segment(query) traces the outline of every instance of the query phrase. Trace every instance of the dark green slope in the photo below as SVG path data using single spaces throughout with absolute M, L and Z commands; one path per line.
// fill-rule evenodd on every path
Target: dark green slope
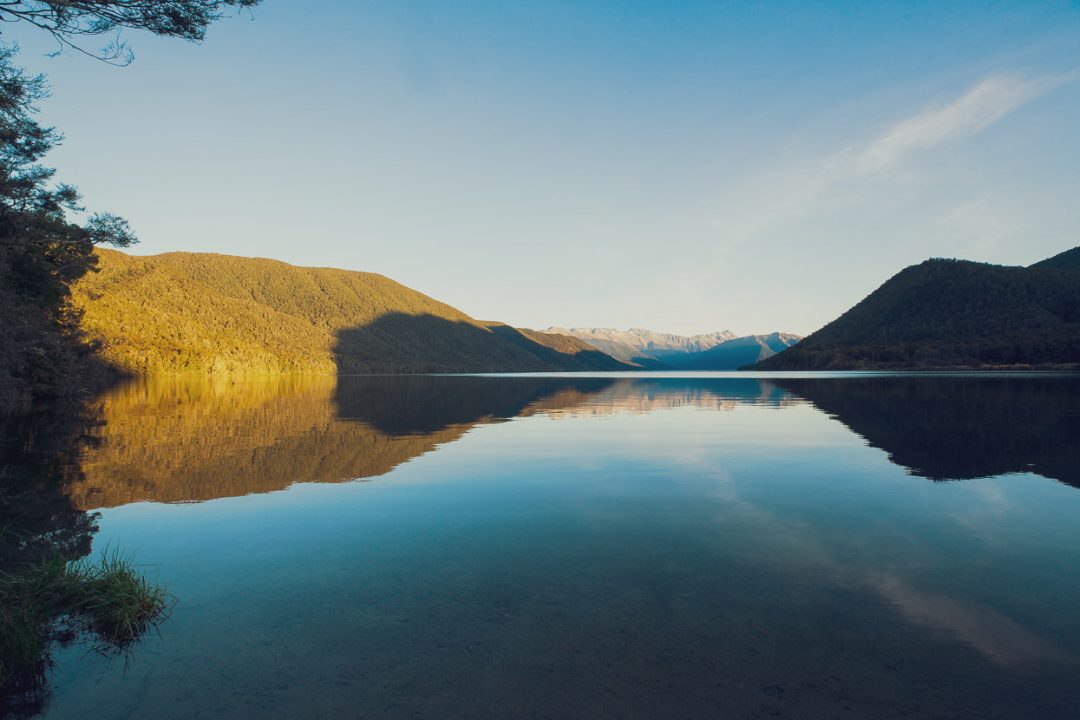
M 1077 271 L 1080 271 L 1080 247 L 1077 247 L 1047 259 L 1034 264 L 1032 268 L 1053 268 Z
M 791 348 L 754 365 L 757 370 L 779 370 L 901 369 L 1080 366 L 1080 247 L 1029 267 L 1006 267 L 967 261 L 934 259 L 903 270 L 846 313 Z

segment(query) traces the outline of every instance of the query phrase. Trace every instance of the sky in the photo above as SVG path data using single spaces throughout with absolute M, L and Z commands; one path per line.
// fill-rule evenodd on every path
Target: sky
M 0 39 L 19 42 L 21 63 L 48 76 L 54 95 L 41 105 L 43 121 L 65 133 L 65 143 L 47 158 L 61 180 L 79 185 L 89 210 L 114 212 L 128 218 L 141 241 L 133 252 L 208 251 L 381 273 L 480 318 L 535 328 L 554 326 L 640 327 L 687 334 L 726 329 L 742 334 L 781 331 L 808 334 L 842 313 L 903 267 L 937 256 L 1024 266 L 1080 244 L 1080 2 L 731 2 L 610 0 L 433 1 L 268 0 L 213 26 L 202 45 L 129 32 L 135 63 L 117 69 L 72 52 L 49 58 L 55 43 L 32 28 L 6 24 Z

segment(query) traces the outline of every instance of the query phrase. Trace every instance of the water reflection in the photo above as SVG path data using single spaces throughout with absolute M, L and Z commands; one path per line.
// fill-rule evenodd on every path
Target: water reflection
M 1080 695 L 1070 682 L 1080 664 L 1080 621 L 1070 609 L 1080 597 L 1080 495 L 1046 477 L 1074 484 L 1080 382 L 1074 377 L 644 377 L 342 377 L 207 383 L 148 381 L 121 388 L 101 400 L 97 423 L 46 464 L 55 509 L 35 514 L 45 536 L 64 525 L 85 545 L 93 529 L 65 521 L 102 509 L 97 544 L 120 541 L 160 570 L 180 600 L 176 615 L 125 675 L 73 654 L 60 658 L 51 717 L 491 716 L 495 707 L 515 716 L 823 717 L 1070 717 Z M 933 484 L 905 474 L 937 480 L 984 478 L 978 482 Z M 386 483 L 343 483 L 388 474 Z
M 575 407 L 611 387 L 614 380 L 598 378 L 464 376 L 345 376 L 338 380 L 333 399 L 336 413 L 340 417 L 365 423 L 377 432 L 392 436 L 429 434 L 453 427 L 465 427 L 558 409 Z
M 1073 375 L 1022 376 L 882 376 L 823 379 L 782 379 L 775 382 L 781 387 L 810 401 L 820 410 L 837 418 L 871 445 L 887 452 L 891 461 L 908 469 L 912 474 L 934 480 L 970 479 L 1029 471 L 1080 488 L 1080 377 Z
M 112 507 L 138 501 L 185 502 L 279 490 L 297 482 L 331 482 L 382 475 L 404 461 L 460 436 L 467 428 L 454 426 L 410 437 L 393 437 L 365 423 L 339 419 L 333 400 L 335 385 L 333 378 L 263 380 L 237 383 L 177 383 L 148 381 L 123 388 L 102 400 L 101 409 L 106 422 L 99 434 L 100 443 L 84 455 L 83 472 L 68 488 L 73 502 L 80 508 Z
M 907 619 L 916 624 L 949 632 L 996 664 L 1009 668 L 1046 663 L 1064 663 L 1075 665 L 1077 660 L 1046 637 L 1041 637 L 1014 620 L 991 608 L 975 601 L 958 599 L 942 593 L 917 589 L 898 576 L 883 575 L 874 579 L 873 588 L 883 597 L 893 603 Z
M 85 454 L 81 474 L 68 484 L 68 494 L 78 508 L 112 507 L 138 501 L 185 502 L 279 490 L 297 482 L 331 482 L 380 476 L 406 461 L 455 440 L 477 425 L 540 414 L 597 414 L 692 406 L 719 410 L 740 403 L 783 404 L 793 398 L 770 384 L 753 380 L 698 382 L 683 380 L 649 381 L 554 377 L 544 378 L 400 376 L 277 378 L 211 382 L 148 380 L 121 387 L 102 400 L 100 409 L 104 421 L 96 435 L 97 444 Z
M 689 407 L 722 411 L 745 405 L 782 409 L 808 403 L 837 419 L 913 474 L 932 479 L 965 479 L 1030 471 L 1080 487 L 1080 381 L 1073 377 L 1008 378 L 868 377 L 787 379 L 731 378 L 643 378 L 370 376 L 294 378 L 210 382 L 144 381 L 115 390 L 102 401 L 95 446 L 86 451 L 80 472 L 68 476 L 67 496 L 77 509 L 112 507 L 138 501 L 183 502 L 280 490 L 296 482 L 332 482 L 381 476 L 404 462 L 456 440 L 477 425 L 536 415 L 587 416 Z
M 0 568 L 30 563 L 56 553 L 69 560 L 79 559 L 89 553 L 93 534 L 96 530 L 96 516 L 85 512 L 75 504 L 67 490 L 80 482 L 80 455 L 95 440 L 93 436 L 101 425 L 100 414 L 91 409 L 76 405 L 65 405 L 17 415 L 0 415 Z
M 81 479 L 80 453 L 95 442 L 91 431 L 102 422 L 93 408 L 75 401 L 13 415 L 0 415 L 0 717 L 34 717 L 44 710 L 50 698 L 48 675 L 54 652 L 82 641 L 81 647 L 105 657 L 127 656 L 147 629 L 160 625 L 167 617 L 168 595 L 148 582 L 120 551 L 96 563 L 78 562 L 90 554 L 100 515 L 83 511 L 74 505 L 66 489 Z

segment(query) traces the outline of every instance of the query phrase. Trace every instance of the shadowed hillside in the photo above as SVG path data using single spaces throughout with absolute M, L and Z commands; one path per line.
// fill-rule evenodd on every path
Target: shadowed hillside
M 1038 366 L 1080 366 L 1080 249 L 1076 249 L 1029 267 L 1007 267 L 956 260 L 929 260 L 901 271 L 855 307 L 788 350 L 756 364 L 756 370 L 813 370 Z
M 342 374 L 379 373 L 580 371 L 628 369 L 624 365 L 578 339 L 517 329 L 497 323 L 483 324 L 470 320 L 453 320 L 429 314 L 420 315 L 392 312 L 381 316 L 362 326 L 337 331 L 333 354 L 338 372 Z
M 1011 473 L 1032 472 L 1080 488 L 1080 376 L 940 377 L 878 377 L 821 379 L 773 379 L 778 386 L 803 397 L 888 454 L 891 461 L 910 470 L 912 474 L 935 480 L 971 479 Z
M 621 364 L 581 341 L 476 321 L 457 310 L 380 275 L 323 268 L 299 268 L 275 261 L 208 254 L 175 253 L 145 257 L 101 250 L 98 271 L 82 278 L 73 288 L 73 300 L 87 335 L 101 345 L 101 355 L 114 365 L 133 373 L 203 374 L 214 373 L 281 374 L 292 373 L 476 371 L 549 371 L 623 368 Z
M 78 312 L 69 304 L 70 283 L 93 270 L 96 259 L 88 245 L 37 242 L 9 237 L 0 229 L 0 328 L 4 334 L 0 342 L 0 409 L 8 411 L 29 406 L 35 400 L 77 395 L 106 386 L 114 376 L 107 364 L 99 361 L 80 329 Z

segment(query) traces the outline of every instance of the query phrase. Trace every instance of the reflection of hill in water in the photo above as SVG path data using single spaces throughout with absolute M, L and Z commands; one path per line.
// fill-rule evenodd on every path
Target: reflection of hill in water
M 211 384 L 150 381 L 123 388 L 102 401 L 106 421 L 100 446 L 85 455 L 83 478 L 69 489 L 75 505 L 85 508 L 112 506 L 138 501 L 181 502 L 272 491 L 303 481 L 331 482 L 383 474 L 403 462 L 461 436 L 468 427 L 456 426 L 423 435 L 394 438 L 363 423 L 337 419 L 333 405 L 334 379 L 330 377 Z
M 751 378 L 594 378 L 507 376 L 359 376 L 340 378 L 335 398 L 340 416 L 361 420 L 386 433 L 409 434 L 428 432 L 457 424 L 526 416 L 538 413 L 587 415 L 634 411 L 648 411 L 693 405 L 704 409 L 729 409 L 739 404 L 780 405 L 791 400 L 791 395 L 766 382 Z
M 365 377 L 283 378 L 241 382 L 187 383 L 178 380 L 148 381 L 119 389 L 102 400 L 100 438 L 85 451 L 82 473 L 71 473 L 68 488 L 75 508 L 110 507 L 136 501 L 184 502 L 278 490 L 297 482 L 333 482 L 381 475 L 408 460 L 457 439 L 475 425 L 521 416 L 603 415 L 690 406 L 708 410 L 726 410 L 742 405 L 781 408 L 808 400 L 918 475 L 934 479 L 963 479 L 1030 470 L 1080 487 L 1080 379 L 897 377 L 759 380 L 752 378 L 642 378 L 369 376 Z
M 587 396 L 600 392 L 612 384 L 612 380 L 599 378 L 474 376 L 345 376 L 340 378 L 333 398 L 339 416 L 364 422 L 384 433 L 394 435 L 415 435 L 437 431 L 451 426 L 511 418 L 540 410 L 540 403 L 568 406 L 582 402 Z
M 558 377 L 395 376 L 362 376 L 354 377 L 271 378 L 238 382 L 186 382 L 174 379 L 135 383 L 119 389 L 103 399 L 100 441 L 84 454 L 83 471 L 68 484 L 72 502 L 79 508 L 109 507 L 138 501 L 185 502 L 279 490 L 297 482 L 332 482 L 382 475 L 403 462 L 457 439 L 475 425 L 521 416 L 572 413 L 597 414 L 627 411 L 644 411 L 690 404 L 713 409 L 732 403 L 779 403 L 785 393 L 753 379 L 716 381 L 661 379 L 640 380 Z
M 971 479 L 1018 472 L 1033 472 L 1080 488 L 1080 376 L 915 377 L 914 376 L 775 380 L 776 384 L 809 400 L 815 407 L 833 416 L 872 445 L 887 452 L 891 461 L 910 470 L 913 474 L 935 480 Z
M 551 410 L 554 415 L 603 415 L 627 412 L 646 412 L 683 407 L 720 411 L 732 410 L 741 405 L 780 408 L 801 402 L 799 398 L 767 381 L 753 378 L 675 378 L 657 377 L 618 381 L 602 392 L 589 397 L 583 403 Z

